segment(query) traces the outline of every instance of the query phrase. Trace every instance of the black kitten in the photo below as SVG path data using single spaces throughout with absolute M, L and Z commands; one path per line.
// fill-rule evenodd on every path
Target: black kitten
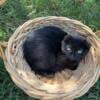
M 34 72 L 40 75 L 44 75 L 45 76 L 55 74 L 57 72 L 62 70 L 66 68 L 71 69 L 73 70 L 77 68 L 78 65 L 82 58 L 84 58 L 87 53 L 88 53 L 90 46 L 90 45 L 86 40 L 86 39 L 80 36 L 81 37 L 73 37 L 68 35 L 62 30 L 61 29 L 54 26 L 46 26 L 48 27 L 44 27 L 30 33 L 29 34 L 26 39 L 23 45 L 23 50 L 24 56 L 29 65 Z
M 42 75 L 49 74 L 47 75 L 53 74 L 57 71 L 59 71 L 55 69 L 56 63 L 56 59 L 59 52 L 61 52 L 61 42 L 63 39 L 65 35 L 67 35 L 66 33 L 59 28 L 52 26 L 46 26 L 48 27 L 44 27 L 30 33 L 29 34 L 26 39 L 23 45 L 23 50 L 24 56 L 26 60 L 30 66 L 33 71 L 35 71 L 35 73 Z

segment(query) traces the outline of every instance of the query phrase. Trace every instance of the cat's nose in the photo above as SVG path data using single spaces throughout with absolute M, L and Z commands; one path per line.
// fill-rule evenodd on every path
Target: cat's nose
M 71 55 L 70 58 L 70 60 L 74 62 L 78 62 L 80 60 L 73 55 Z
M 71 55 L 70 58 L 73 62 L 75 59 L 74 55 Z

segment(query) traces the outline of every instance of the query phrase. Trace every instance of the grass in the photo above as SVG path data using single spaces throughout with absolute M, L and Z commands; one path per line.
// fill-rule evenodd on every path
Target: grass
M 81 21 L 85 24 L 87 25 L 95 31 L 100 29 L 100 0 L 81 0 L 84 2 L 74 2 L 79 0 L 7 0 L 6 3 L 1 6 L 0 7 L 0 41 L 8 40 L 17 27 L 29 19 L 32 19 L 37 17 L 54 15 L 59 16 L 63 16 L 76 19 Z M 2 60 L 0 60 L 0 100 L 35 100 L 35 99 L 28 96 L 13 83 L 5 68 Z M 75 100 L 100 100 L 100 80 L 98 80 L 98 82 L 90 89 L 88 93 L 81 97 Z

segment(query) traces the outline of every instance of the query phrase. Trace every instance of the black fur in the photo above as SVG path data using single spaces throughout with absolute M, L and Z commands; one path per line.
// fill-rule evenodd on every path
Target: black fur
M 30 32 L 25 41 L 23 45 L 23 51 L 24 57 L 33 71 L 38 74 L 41 75 L 47 76 L 48 75 L 52 75 L 59 71 L 60 71 L 66 68 L 74 70 L 75 69 L 76 69 L 81 59 L 86 55 L 89 50 L 90 47 L 87 41 L 85 39 L 85 43 L 81 42 L 81 39 L 83 42 L 83 39 L 78 38 L 74 37 L 73 38 L 68 35 L 62 30 L 61 29 L 54 26 L 48 26 L 39 29 L 35 31 Z M 81 56 L 81 57 L 76 58 L 78 57 L 72 58 L 77 60 L 72 60 L 70 56 L 72 54 L 66 54 L 70 52 L 66 52 L 65 45 L 70 42 L 70 45 L 73 44 L 73 46 L 81 48 L 80 47 L 80 46 L 84 48 L 85 52 Z M 84 45 L 86 46 L 81 46 Z M 72 44 L 71 42 L 72 40 Z M 74 48 L 73 50 L 75 50 Z M 71 38 L 68 38 L 69 37 Z
M 24 56 L 26 60 L 30 66 L 32 70 L 33 70 L 38 74 L 44 75 L 45 74 L 54 74 L 57 70 L 55 69 L 56 65 L 56 59 L 58 52 L 61 52 L 61 42 L 64 37 L 66 34 L 65 32 L 60 29 L 56 27 L 50 26 L 48 26 L 37 30 L 30 33 L 29 34 L 24 44 L 23 45 L 23 50 Z

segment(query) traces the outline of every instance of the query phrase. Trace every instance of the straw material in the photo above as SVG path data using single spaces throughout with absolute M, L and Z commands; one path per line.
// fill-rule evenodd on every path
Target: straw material
M 0 0 L 0 6 L 4 4 L 6 1 L 7 0 Z
M 43 17 L 37 18 L 33 20 L 30 20 L 24 23 L 23 25 L 19 26 L 11 37 L 8 42 L 8 45 L 5 52 L 5 57 L 4 62 L 7 70 L 15 84 L 28 94 L 29 96 L 38 98 L 42 100 L 73 100 L 73 99 L 81 96 L 87 92 L 95 83 L 98 79 L 100 75 L 100 41 L 98 37 L 93 32 L 90 28 L 78 21 L 71 19 L 70 19 L 63 17 L 50 16 L 48 17 Z M 35 30 L 45 26 L 56 26 L 61 28 L 69 34 L 76 35 L 76 34 L 80 34 L 86 37 L 89 42 L 90 40 L 90 42 L 92 46 L 88 54 L 85 59 L 83 59 L 79 65 L 79 66 L 76 71 L 67 70 L 67 69 L 63 71 L 60 73 L 56 73 L 54 77 L 52 78 L 46 78 L 41 76 L 35 75 L 36 74 L 32 71 L 23 57 L 22 46 L 25 40 L 25 39 L 30 31 Z

